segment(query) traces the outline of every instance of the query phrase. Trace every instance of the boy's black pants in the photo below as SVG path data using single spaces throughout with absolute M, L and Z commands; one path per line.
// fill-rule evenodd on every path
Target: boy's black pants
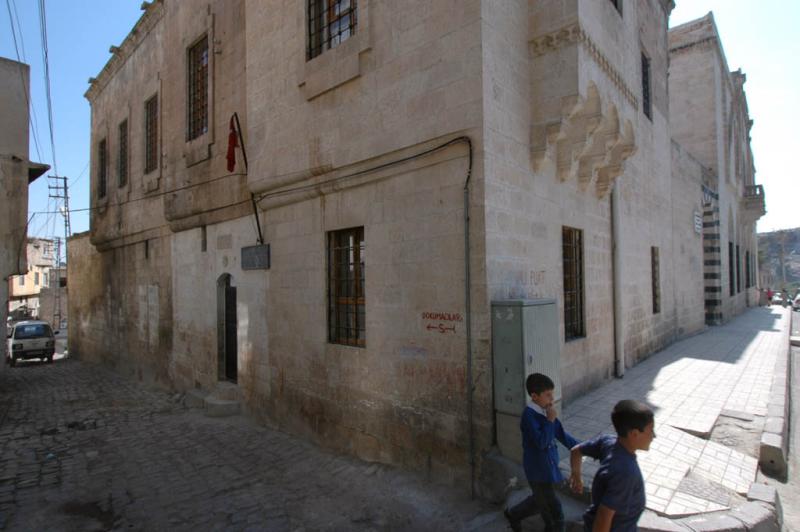
M 513 521 L 520 521 L 528 517 L 541 513 L 543 519 L 545 523 L 545 528 L 546 532 L 563 532 L 565 529 L 563 512 L 561 503 L 555 492 L 555 484 L 551 483 L 547 483 L 529 482 L 532 491 L 532 495 L 528 497 L 517 505 L 508 510 L 509 518 Z

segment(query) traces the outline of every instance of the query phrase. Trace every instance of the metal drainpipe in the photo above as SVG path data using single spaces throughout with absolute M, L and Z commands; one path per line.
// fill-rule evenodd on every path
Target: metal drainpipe
M 469 159 L 467 175 L 464 186 L 464 223 L 465 253 L 465 290 L 466 330 L 467 350 L 466 354 L 467 372 L 466 380 L 467 388 L 467 413 L 469 428 L 469 451 L 470 473 L 470 495 L 474 500 L 475 494 L 475 452 L 473 410 L 472 356 L 471 309 L 471 298 L 470 237 L 469 224 L 470 220 L 469 211 L 469 188 L 473 164 L 473 146 L 470 137 L 463 137 L 468 144 L 469 152 Z
M 613 285 L 612 293 L 613 301 L 614 345 L 615 377 L 623 378 L 625 371 L 624 332 L 624 320 L 622 300 L 622 263 L 619 233 L 621 224 L 620 217 L 621 217 L 619 204 L 620 196 L 618 179 L 614 185 L 610 196 L 611 222 L 612 263 Z

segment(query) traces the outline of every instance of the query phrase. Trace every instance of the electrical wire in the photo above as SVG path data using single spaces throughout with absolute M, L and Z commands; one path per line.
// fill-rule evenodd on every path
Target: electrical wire
M 39 0 L 39 12 L 41 36 L 44 71 L 45 90 L 48 113 L 48 119 L 51 149 L 51 154 L 53 165 L 53 169 L 56 176 L 60 175 L 57 168 L 57 162 L 54 137 L 54 125 L 52 107 L 48 44 L 46 17 L 46 9 L 45 0 Z
M 268 198 L 316 188 L 323 185 L 344 180 L 374 172 L 402 164 L 406 162 L 420 158 L 442 150 L 450 146 L 464 142 L 464 137 L 458 137 L 421 152 L 376 166 L 357 171 L 352 173 L 305 185 L 279 190 L 275 192 L 257 195 L 256 203 L 264 199 Z M 223 179 L 235 176 L 244 176 L 248 174 L 239 172 L 222 175 L 203 182 L 170 189 L 157 194 L 152 194 L 116 203 L 110 203 L 98 206 L 78 209 L 71 209 L 69 213 L 89 212 L 124 205 L 135 202 L 147 200 L 208 184 Z M 301 173 L 296 172 L 272 177 L 274 179 L 281 179 L 295 176 Z M 37 211 L 37 214 L 58 214 L 58 211 Z M 248 199 L 227 206 L 233 206 L 252 201 Z
M 6 0 L 6 3 L 9 16 L 9 20 L 11 27 L 17 62 L 23 63 L 20 57 L 19 47 L 17 41 L 17 31 L 19 31 L 21 41 L 23 48 L 23 58 L 26 62 L 25 56 L 24 43 L 22 33 L 22 29 L 19 23 L 18 17 L 16 17 L 17 22 L 15 27 L 14 18 L 12 14 L 11 0 Z M 38 159 L 42 161 L 38 135 L 38 128 L 35 119 L 35 111 L 33 115 L 29 115 L 29 123 L 33 132 L 34 144 Z M 27 88 L 25 85 L 24 77 L 20 69 L 20 79 L 27 108 L 33 111 L 34 107 L 30 101 Z M 14 2 L 14 13 L 16 13 L 16 5 Z

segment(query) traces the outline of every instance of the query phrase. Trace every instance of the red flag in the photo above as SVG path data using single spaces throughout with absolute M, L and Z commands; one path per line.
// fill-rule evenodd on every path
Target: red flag
M 233 172 L 236 164 L 236 154 L 235 150 L 238 145 L 238 137 L 235 125 L 234 117 L 232 116 L 230 120 L 229 131 L 228 146 L 226 160 L 227 158 L 227 169 L 229 172 Z

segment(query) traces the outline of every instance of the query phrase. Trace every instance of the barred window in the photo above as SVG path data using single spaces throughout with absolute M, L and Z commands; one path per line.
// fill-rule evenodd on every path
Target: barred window
M 98 196 L 101 198 L 105 198 L 107 191 L 107 173 L 108 161 L 107 144 L 106 139 L 102 139 L 98 144 Z
M 308 35 L 307 60 L 312 59 L 328 49 L 335 48 L 355 33 L 357 24 L 357 11 L 356 0 L 307 0 Z
M 749 250 L 745 250 L 745 288 L 749 288 L 752 286 L 751 271 L 751 258 Z
M 584 309 L 583 249 L 582 240 L 582 230 L 568 227 L 562 227 L 562 236 L 563 274 L 564 296 L 564 308 L 565 340 L 568 340 L 585 336 Z
M 734 246 L 733 242 L 729 242 L 728 251 L 729 277 L 729 295 L 731 296 L 735 295 L 735 279 Z
M 651 247 L 651 272 L 652 294 L 652 305 L 653 313 L 656 314 L 660 313 L 660 303 L 661 299 L 660 288 L 660 268 L 659 247 Z
M 736 244 L 736 279 L 737 279 L 736 283 L 737 293 L 740 293 L 742 286 L 741 269 L 740 246 Z
M 145 104 L 145 173 L 149 173 L 155 170 L 158 166 L 158 104 L 157 95 L 153 95 Z
M 642 53 L 641 58 L 642 93 L 642 105 L 645 116 L 652 120 L 651 89 L 651 70 L 650 59 Z
M 208 36 L 206 35 L 188 50 L 188 97 L 187 101 L 188 107 L 188 117 L 187 140 L 192 140 L 208 132 L 208 67 L 209 63 Z
M 328 310 L 329 342 L 334 343 L 365 347 L 365 267 L 364 260 L 365 244 L 363 226 L 329 233 L 328 238 L 328 287 L 329 301 Z
M 123 187 L 127 184 L 128 176 L 128 122 L 127 119 L 120 123 L 118 130 L 119 134 L 118 143 L 119 147 L 117 167 L 118 175 L 118 186 Z

